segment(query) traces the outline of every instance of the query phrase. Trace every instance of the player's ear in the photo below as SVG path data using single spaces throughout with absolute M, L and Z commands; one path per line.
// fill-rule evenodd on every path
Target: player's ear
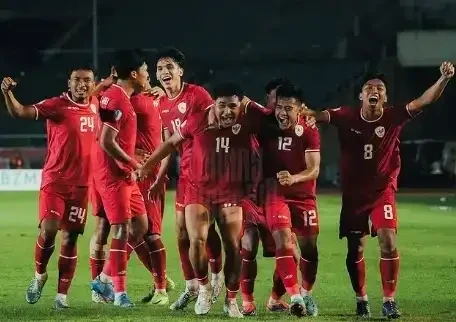
M 71 80 L 68 80 L 68 89 L 72 88 L 71 87 L 70 82 L 71 84 Z
M 185 71 L 181 68 L 179 68 L 179 76 L 182 77 L 184 72 Z
M 360 93 L 359 96 L 359 100 L 362 100 L 362 93 Z
M 385 97 L 384 102 L 387 102 L 388 98 L 388 96 L 386 94 Z
M 137 77 L 137 71 L 133 71 L 130 73 L 130 77 L 133 79 L 136 79 Z

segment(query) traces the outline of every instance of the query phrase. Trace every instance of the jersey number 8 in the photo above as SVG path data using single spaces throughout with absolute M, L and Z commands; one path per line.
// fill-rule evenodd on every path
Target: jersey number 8
M 367 159 L 372 159 L 373 155 L 373 145 L 371 144 L 365 144 L 364 147 L 364 159 L 369 160 Z

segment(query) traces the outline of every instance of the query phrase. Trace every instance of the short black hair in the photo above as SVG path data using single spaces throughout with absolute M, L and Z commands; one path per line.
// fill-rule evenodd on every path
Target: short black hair
M 294 98 L 300 102 L 301 104 L 304 100 L 303 95 L 303 91 L 298 87 L 290 84 L 288 85 L 283 85 L 278 87 L 276 94 L 278 100 L 280 97 L 285 98 Z
M 384 84 L 386 88 L 388 84 L 386 75 L 384 73 L 375 71 L 377 72 L 369 72 L 364 75 L 361 80 L 360 88 L 360 92 L 361 91 L 365 84 L 369 81 L 374 79 L 378 79 L 382 81 Z
M 128 79 L 132 71 L 136 71 L 147 62 L 142 51 L 138 49 L 132 50 L 120 50 L 116 52 L 114 56 L 114 60 L 112 64 L 115 68 L 119 79 Z
M 214 86 L 213 93 L 213 98 L 216 99 L 221 97 L 238 96 L 239 99 L 242 100 L 244 96 L 244 93 L 241 87 L 241 86 L 234 82 L 224 82 L 218 84 Z
M 175 61 L 178 66 L 182 68 L 184 68 L 186 60 L 185 56 L 181 51 L 176 48 L 172 47 L 164 47 L 158 51 L 155 57 L 155 68 L 157 65 L 159 60 L 165 58 L 170 58 Z
M 93 74 L 95 79 L 96 73 L 96 72 L 94 68 L 89 64 L 82 64 L 80 65 L 75 65 L 71 67 L 68 71 L 68 79 L 70 79 L 73 72 L 78 71 L 91 71 Z
M 266 94 L 268 94 L 269 95 L 273 90 L 278 88 L 280 86 L 287 85 L 291 85 L 291 82 L 286 78 L 284 78 L 280 77 L 282 78 L 277 78 L 273 79 L 266 84 L 265 89 Z

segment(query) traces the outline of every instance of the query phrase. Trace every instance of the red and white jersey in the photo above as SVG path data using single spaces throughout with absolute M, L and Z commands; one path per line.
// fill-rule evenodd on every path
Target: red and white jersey
M 351 108 L 344 106 L 334 109 L 329 109 L 325 111 L 329 116 L 329 122 L 338 128 L 339 140 L 341 154 L 340 167 L 341 179 L 343 194 L 347 196 L 361 194 L 374 194 L 389 187 L 397 188 L 397 180 L 400 170 L 401 164 L 399 147 L 400 143 L 399 137 L 404 124 L 414 116 L 409 111 L 405 105 L 394 107 L 385 107 L 382 114 L 377 120 L 369 121 L 364 118 L 361 113 L 361 108 Z
M 180 92 L 175 98 L 161 97 L 158 104 L 163 126 L 164 129 L 168 129 L 172 135 L 184 122 L 185 122 L 190 114 L 197 113 L 205 110 L 213 104 L 213 100 L 208 92 L 203 87 L 191 84 L 184 83 Z M 188 177 L 189 166 L 192 152 L 192 140 L 186 140 L 178 149 L 180 157 L 180 177 Z
M 88 186 L 90 182 L 90 169 L 91 149 L 96 133 L 96 126 L 98 115 L 98 101 L 95 97 L 91 97 L 86 105 L 74 102 L 67 93 L 63 93 L 61 96 L 47 99 L 32 106 L 36 109 L 36 119 L 41 119 L 46 120 L 47 138 L 47 153 L 42 175 L 41 187 L 51 184 L 66 185 L 75 186 Z
M 130 98 L 123 88 L 115 84 L 108 88 L 100 99 L 100 114 L 109 115 L 109 118 L 102 120 L 103 124 L 108 126 L 118 132 L 116 140 L 122 150 L 131 157 L 134 158 L 137 130 L 137 119 L 136 114 L 130 101 Z M 106 186 L 128 178 L 134 169 L 129 165 L 119 162 L 105 152 L 99 144 L 94 144 L 93 154 L 95 158 L 93 162 L 93 175 L 96 183 Z M 99 127 L 101 132 L 102 126 Z

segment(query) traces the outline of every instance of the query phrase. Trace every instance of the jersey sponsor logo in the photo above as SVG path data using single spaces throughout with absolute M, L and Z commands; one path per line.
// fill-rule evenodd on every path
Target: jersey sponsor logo
M 232 126 L 232 130 L 233 134 L 237 135 L 240 131 L 241 130 L 241 126 L 240 124 L 236 124 Z
M 90 104 L 90 108 L 93 113 L 96 114 L 97 113 L 97 109 L 95 104 Z
M 304 129 L 302 125 L 296 125 L 295 128 L 295 134 L 299 137 L 303 135 L 303 133 Z
M 185 102 L 180 102 L 182 103 L 179 103 L 177 107 L 180 113 L 184 114 L 187 110 L 187 106 Z
M 385 133 L 385 128 L 382 126 L 377 126 L 379 127 L 375 128 L 375 134 L 380 138 L 384 137 Z
M 115 110 L 114 113 L 114 117 L 115 121 L 119 121 L 120 120 L 122 116 L 122 112 L 119 110 Z
M 68 106 L 67 109 L 72 110 L 79 111 L 79 108 L 74 106 Z

